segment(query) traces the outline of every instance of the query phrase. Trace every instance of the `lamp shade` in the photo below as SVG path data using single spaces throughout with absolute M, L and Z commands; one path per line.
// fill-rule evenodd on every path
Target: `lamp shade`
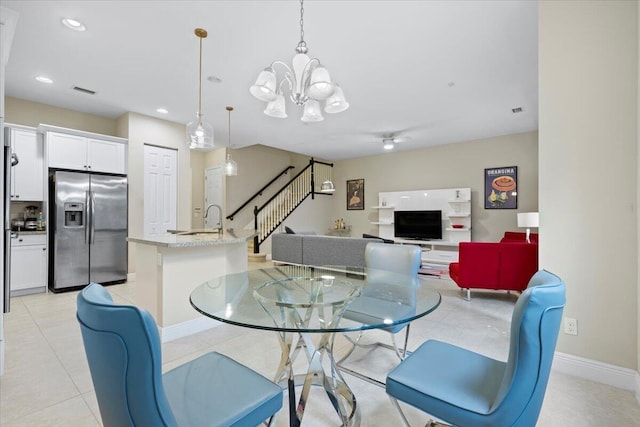
M 272 69 L 264 69 L 259 75 L 254 85 L 250 87 L 250 92 L 253 96 L 262 101 L 268 102 L 272 101 L 276 99 L 276 76 Z
M 343 91 L 340 87 L 336 85 L 333 94 L 327 98 L 325 106 L 324 111 L 328 113 L 339 113 L 344 111 L 349 108 L 349 104 L 345 99 Z
M 187 140 L 190 149 L 194 150 L 205 151 L 212 150 L 214 147 L 214 133 L 213 126 L 202 120 L 202 115 L 198 115 L 196 119 L 188 124 L 186 128 Z
M 330 96 L 334 91 L 334 86 L 331 81 L 330 75 L 328 71 L 325 67 L 319 66 L 312 71 L 308 90 L 308 95 L 312 98 L 318 100 L 323 100 Z
M 534 228 L 539 227 L 539 212 L 528 212 L 526 213 L 517 213 L 517 219 L 518 227 L 523 228 Z
M 324 118 L 322 115 L 320 107 L 319 102 L 313 99 L 309 99 L 304 105 L 304 110 L 303 115 L 301 119 L 304 122 L 318 122 L 324 120 Z
M 321 191 L 323 193 L 331 193 L 335 192 L 335 187 L 332 181 L 328 180 L 327 180 L 322 183 L 320 192 Z
M 284 96 L 282 94 L 278 94 L 274 100 L 269 102 L 264 112 L 267 116 L 278 118 L 287 118 L 286 109 L 286 104 Z
M 225 175 L 228 176 L 237 176 L 238 171 L 237 164 L 231 157 L 231 154 L 228 154 L 224 166 Z

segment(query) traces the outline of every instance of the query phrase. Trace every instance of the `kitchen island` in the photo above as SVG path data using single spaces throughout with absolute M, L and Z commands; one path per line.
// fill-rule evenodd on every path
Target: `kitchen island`
M 135 243 L 136 264 L 135 304 L 151 313 L 158 325 L 161 338 L 163 342 L 169 341 L 219 325 L 215 321 L 201 316 L 190 305 L 189 296 L 197 286 L 214 277 L 248 270 L 247 242 L 256 234 L 253 230 L 227 230 L 221 233 L 213 233 L 209 230 L 193 230 L 186 233 L 169 234 L 157 236 L 128 237 L 128 242 Z

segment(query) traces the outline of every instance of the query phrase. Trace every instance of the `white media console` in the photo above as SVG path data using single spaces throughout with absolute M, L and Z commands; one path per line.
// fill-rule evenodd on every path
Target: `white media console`
M 378 226 L 379 230 L 378 235 L 383 238 L 392 239 L 399 244 L 409 244 L 420 245 L 423 249 L 422 263 L 447 264 L 458 261 L 458 243 L 471 240 L 471 188 L 454 188 L 452 189 L 436 189 L 388 192 L 380 192 L 377 206 L 372 207 L 378 211 L 378 221 L 371 223 Z M 429 241 L 396 238 L 394 234 L 394 214 L 395 210 L 400 211 L 425 210 L 442 210 L 442 240 L 427 240 Z

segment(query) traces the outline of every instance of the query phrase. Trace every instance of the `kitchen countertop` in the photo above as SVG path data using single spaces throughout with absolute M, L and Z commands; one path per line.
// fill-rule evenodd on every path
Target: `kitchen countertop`
M 48 233 L 45 231 L 47 230 L 21 230 L 19 231 L 12 231 L 12 233 L 19 233 L 19 235 L 39 235 Z
M 127 242 L 173 248 L 182 248 L 193 247 L 222 245 L 240 243 L 245 243 L 257 234 L 255 230 L 239 230 L 227 229 L 222 234 L 218 233 L 212 233 L 210 229 L 194 229 L 189 231 L 190 235 L 180 234 L 166 234 L 159 236 L 127 237 Z

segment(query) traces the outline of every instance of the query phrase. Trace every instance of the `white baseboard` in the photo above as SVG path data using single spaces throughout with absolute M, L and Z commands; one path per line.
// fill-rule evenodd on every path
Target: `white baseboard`
M 167 342 L 203 331 L 220 325 L 223 323 L 206 317 L 201 317 L 196 319 L 165 327 L 158 327 L 159 333 L 161 338 L 161 342 Z
M 136 279 L 136 274 L 135 272 L 133 273 L 128 273 L 127 276 L 127 282 L 130 281 L 135 281 Z
M 634 391 L 637 399 L 640 403 L 640 373 L 631 369 L 625 368 L 560 352 L 555 353 L 552 369 L 556 371 L 575 376 L 598 382 L 627 390 Z

